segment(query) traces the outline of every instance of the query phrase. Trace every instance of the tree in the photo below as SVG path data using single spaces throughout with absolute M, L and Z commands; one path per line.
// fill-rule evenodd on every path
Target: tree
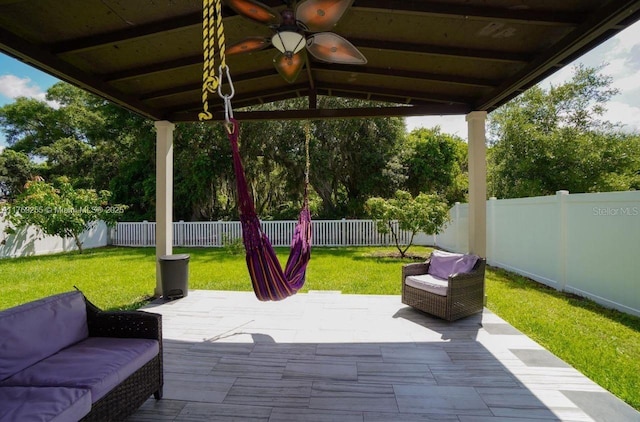
M 369 214 L 375 221 L 380 234 L 391 234 L 397 249 L 400 253 L 401 257 L 405 257 L 407 251 L 412 244 L 415 236 L 419 231 L 430 235 L 438 234 L 448 220 L 448 204 L 437 195 L 421 193 L 414 198 L 409 192 L 398 190 L 393 198 L 385 199 L 378 197 L 369 198 L 366 203 L 366 207 Z M 409 242 L 404 246 L 400 245 L 399 230 L 405 230 L 411 233 Z
M 311 156 L 312 161 L 311 176 L 311 184 L 322 200 L 322 215 L 328 217 L 358 216 L 364 214 L 364 204 L 369 196 L 389 196 L 400 186 L 403 180 L 401 170 L 396 158 L 403 140 L 405 128 L 403 119 L 398 118 L 375 118 L 371 119 L 346 119 L 315 121 L 312 131 Z M 330 108 L 365 106 L 371 106 L 376 104 L 367 101 L 322 97 L 319 106 Z
M 43 234 L 73 239 L 80 253 L 82 253 L 82 243 L 79 237 L 81 233 L 90 228 L 100 219 L 109 225 L 114 225 L 118 216 L 125 210 L 123 205 L 109 205 L 110 192 L 87 189 L 74 189 L 65 177 L 57 179 L 54 184 L 47 183 L 40 179 L 28 182 L 24 191 L 17 197 L 13 203 L 5 206 L 7 213 L 6 218 L 11 225 L 16 228 L 28 226 L 36 226 Z M 16 229 L 8 229 L 10 233 Z
M 220 125 L 207 123 L 177 124 L 174 139 L 175 144 L 174 149 L 174 208 L 175 218 L 192 221 L 207 220 L 215 220 L 228 217 L 231 213 L 233 206 L 233 192 L 231 188 L 233 180 L 232 164 L 230 146 L 224 130 Z
M 26 154 L 13 150 L 9 148 L 5 148 L 0 154 L 0 198 L 16 196 L 23 190 L 26 182 L 33 177 L 34 170 L 34 166 L 31 162 Z
M 605 104 L 618 91 L 610 87 L 611 78 L 598 73 L 600 69 L 577 66 L 572 79 L 563 85 L 552 86 L 548 91 L 537 85 L 490 115 L 490 139 L 492 146 L 488 153 L 488 174 L 489 190 L 492 195 L 504 198 L 550 195 L 559 190 L 568 190 L 575 193 L 636 189 L 639 183 L 640 167 L 639 135 L 625 134 L 614 124 L 601 120 L 606 109 Z
M 439 126 L 432 129 L 423 128 L 415 129 L 407 135 L 402 156 L 402 163 L 406 170 L 407 177 L 404 186 L 413 195 L 418 195 L 421 191 L 443 195 L 449 204 L 463 200 L 468 189 L 468 176 L 465 171 L 467 166 L 467 150 L 466 143 L 457 136 L 441 133 Z

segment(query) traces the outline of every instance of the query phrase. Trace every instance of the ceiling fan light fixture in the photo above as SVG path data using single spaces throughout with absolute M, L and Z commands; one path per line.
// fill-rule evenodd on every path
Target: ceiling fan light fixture
M 305 47 L 305 39 L 303 35 L 297 32 L 291 31 L 280 31 L 273 35 L 272 40 L 271 38 L 272 45 L 282 53 L 290 57 L 298 52 Z

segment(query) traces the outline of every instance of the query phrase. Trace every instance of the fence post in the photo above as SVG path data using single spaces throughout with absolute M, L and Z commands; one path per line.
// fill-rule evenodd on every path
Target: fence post
M 556 197 L 557 201 L 559 225 L 558 254 L 558 290 L 564 291 L 566 286 L 567 246 L 567 219 L 566 200 L 570 192 L 566 190 L 561 190 L 556 192 Z
M 494 260 L 496 235 L 495 212 L 496 212 L 495 208 L 497 201 L 497 197 L 490 197 L 489 200 L 487 210 L 487 218 L 488 222 L 487 227 L 487 239 L 488 249 L 486 258 L 488 264 L 493 264 Z
M 462 230 L 461 232 L 460 223 L 460 206 L 461 206 L 460 202 L 455 202 L 454 209 L 454 216 L 455 238 L 455 252 L 460 252 L 461 250 L 461 246 L 460 237 Z
M 346 245 L 346 235 L 347 225 L 346 220 L 344 217 L 341 221 L 340 228 L 341 226 L 341 245 Z
M 142 246 L 149 246 L 148 226 L 148 222 L 147 220 L 143 220 L 142 231 L 143 229 L 142 242 Z

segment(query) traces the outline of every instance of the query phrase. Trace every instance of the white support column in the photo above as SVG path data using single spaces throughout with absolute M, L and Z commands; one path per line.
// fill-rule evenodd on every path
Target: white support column
M 486 257 L 486 198 L 487 194 L 486 177 L 486 140 L 485 125 L 487 114 L 485 111 L 475 111 L 470 113 L 465 117 L 468 124 L 468 151 L 469 175 L 469 252 L 478 255 L 482 257 Z
M 172 219 L 173 201 L 173 131 L 175 127 L 173 123 L 166 121 L 155 121 L 156 133 L 156 285 L 154 294 L 158 297 L 163 294 L 162 289 L 160 267 L 158 258 L 163 255 L 168 255 L 172 254 L 173 237 L 173 223 Z

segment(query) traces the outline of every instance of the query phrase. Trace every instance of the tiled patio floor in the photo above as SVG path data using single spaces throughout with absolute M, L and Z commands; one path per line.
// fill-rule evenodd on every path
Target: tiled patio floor
M 399 296 L 342 295 L 336 292 L 311 292 L 274 303 L 259 303 L 252 293 L 210 291 L 191 291 L 188 297 L 167 303 L 160 301 L 148 306 L 147 310 L 163 314 L 165 378 L 164 398 L 157 402 L 151 397 L 129 421 L 214 421 L 413 422 L 438 421 L 477 422 L 610 421 L 615 422 L 640 421 L 640 414 L 610 394 L 487 310 L 481 315 L 450 323 L 430 317 L 401 304 Z

